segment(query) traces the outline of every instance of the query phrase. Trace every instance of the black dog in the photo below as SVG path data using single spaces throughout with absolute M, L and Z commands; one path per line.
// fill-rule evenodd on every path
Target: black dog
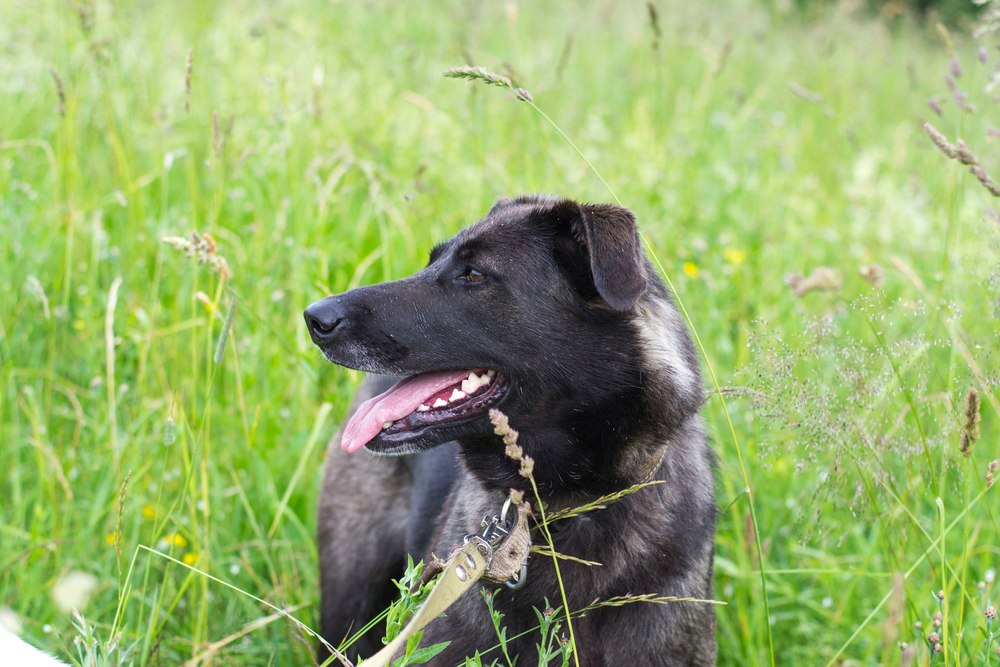
M 312 338 L 331 362 L 390 378 L 369 379 L 340 438 L 330 448 L 319 513 L 323 636 L 335 646 L 385 607 L 408 554 L 417 559 L 449 554 L 467 534 L 476 533 L 484 514 L 495 514 L 511 488 L 529 489 L 492 428 L 486 412 L 495 407 L 507 414 L 525 453 L 534 458 L 534 477 L 547 509 L 571 507 L 647 479 L 662 480 L 600 510 L 554 524 L 553 542 L 557 552 L 602 564 L 592 567 L 563 559 L 560 566 L 570 608 L 575 611 L 597 600 L 628 594 L 711 598 L 714 539 L 713 461 L 698 414 L 702 393 L 697 361 L 686 327 L 642 250 L 633 214 L 614 205 L 586 205 L 551 197 L 529 196 L 500 200 L 483 219 L 432 250 L 428 267 L 406 279 L 357 289 L 313 303 L 304 314 Z M 706 603 L 632 604 L 597 609 L 573 621 L 579 658 L 586 665 L 713 664 L 716 652 L 714 608 Z M 423 643 L 452 642 L 433 664 L 451 665 L 498 642 L 479 590 L 473 589 L 427 628 Z M 496 595 L 509 637 L 538 626 L 534 610 L 562 602 L 551 558 L 534 556 L 525 588 Z M 522 664 L 533 661 L 537 631 L 510 643 Z M 379 647 L 374 630 L 351 649 L 370 656 Z

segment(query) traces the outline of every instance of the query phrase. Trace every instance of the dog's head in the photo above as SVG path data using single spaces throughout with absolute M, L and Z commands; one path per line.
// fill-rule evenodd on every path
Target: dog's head
M 311 339 L 333 363 L 373 373 L 407 376 L 389 391 L 361 405 L 345 428 L 341 446 L 351 452 L 365 447 L 378 453 L 407 453 L 452 440 L 469 441 L 491 437 L 488 409 L 496 407 L 507 413 L 516 429 L 547 434 L 550 446 L 561 449 L 595 434 L 584 415 L 602 413 L 597 431 L 612 430 L 617 441 L 623 434 L 618 423 L 639 407 L 646 380 L 651 374 L 649 352 L 659 343 L 647 339 L 662 315 L 671 321 L 660 323 L 680 330 L 665 374 L 693 378 L 691 346 L 661 283 L 653 277 L 643 253 L 632 213 L 615 205 L 582 205 L 566 199 L 533 196 L 500 200 L 484 218 L 432 250 L 428 267 L 405 279 L 351 290 L 316 302 L 304 312 Z

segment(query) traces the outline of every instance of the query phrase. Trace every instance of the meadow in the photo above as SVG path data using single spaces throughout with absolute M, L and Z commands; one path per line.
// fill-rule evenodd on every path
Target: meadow
M 1000 624 L 985 615 L 1000 599 L 1000 491 L 990 486 L 989 464 L 1000 457 L 1000 220 L 996 208 L 998 40 L 997 32 L 866 13 L 848 2 L 797 13 L 778 3 L 588 2 L 576 4 L 427 2 L 161 3 L 91 0 L 7 0 L 0 5 L 0 623 L 76 664 L 310 664 L 312 639 L 284 614 L 317 627 L 315 511 L 323 455 L 361 376 L 326 363 L 308 339 L 300 312 L 320 296 L 408 274 L 424 264 L 430 247 L 482 215 L 499 195 L 548 191 L 591 202 L 618 198 L 632 210 L 701 340 L 707 395 L 704 412 L 719 459 L 716 587 L 721 665 L 1000 664 Z M 530 92 L 531 105 L 509 90 L 440 76 L 459 64 L 485 66 Z M 922 126 L 929 121 L 943 136 L 945 156 Z

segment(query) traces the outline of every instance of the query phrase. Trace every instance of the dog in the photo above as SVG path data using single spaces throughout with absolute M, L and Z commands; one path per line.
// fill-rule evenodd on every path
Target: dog
M 500 199 L 483 218 L 432 249 L 427 267 L 408 278 L 354 289 L 313 303 L 304 313 L 310 337 L 330 362 L 368 373 L 346 424 L 329 448 L 317 519 L 321 583 L 321 635 L 335 647 L 384 609 L 398 592 L 389 579 L 401 576 L 408 554 L 415 560 L 448 555 L 470 534 L 478 532 L 483 515 L 496 514 L 512 487 L 534 502 L 530 486 L 494 431 L 487 413 L 493 407 L 507 415 L 525 454 L 534 459 L 533 476 L 547 511 L 576 506 L 643 481 L 660 480 L 601 508 L 551 525 L 555 551 L 600 565 L 562 559 L 559 566 L 569 608 L 576 611 L 596 601 L 634 593 L 710 600 L 712 593 L 715 520 L 714 461 L 699 413 L 703 395 L 696 353 L 683 320 L 644 252 L 633 213 L 619 206 L 534 195 Z M 580 665 L 707 665 L 716 662 L 715 607 L 704 602 L 600 606 L 572 620 Z M 536 611 L 563 601 L 551 557 L 532 556 L 524 588 L 499 592 L 493 600 L 509 636 L 508 652 L 530 662 L 538 640 Z M 499 643 L 479 588 L 491 586 L 481 582 L 426 628 L 421 644 L 451 642 L 430 664 L 454 665 Z M 381 632 L 374 629 L 349 648 L 352 656 L 377 652 Z

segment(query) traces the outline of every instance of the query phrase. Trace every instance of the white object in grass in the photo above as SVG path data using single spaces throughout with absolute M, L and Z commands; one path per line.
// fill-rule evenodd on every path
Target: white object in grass
M 0 624 L 0 664 L 9 665 L 16 665 L 20 667 L 65 667 L 66 664 L 46 654 L 25 642 L 7 630 L 4 626 Z

